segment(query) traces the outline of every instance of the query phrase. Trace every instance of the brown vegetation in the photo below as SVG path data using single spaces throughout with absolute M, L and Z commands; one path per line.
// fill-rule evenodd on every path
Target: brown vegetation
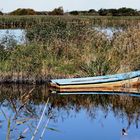
M 51 18 L 50 22 L 39 22 L 35 24 L 30 27 L 26 28 L 26 35 L 28 42 L 26 45 L 17 45 L 13 47 L 1 48 L 0 53 L 3 55 L 0 55 L 2 61 L 0 63 L 0 81 L 2 82 L 29 83 L 44 83 L 50 78 L 75 77 L 92 76 L 110 74 L 138 70 L 140 69 L 140 62 L 139 64 L 140 56 L 140 31 L 139 20 L 134 21 L 130 21 L 131 23 L 123 21 L 126 24 L 125 29 L 122 24 L 122 20 L 120 20 L 120 28 L 124 31 L 119 31 L 109 38 L 106 34 L 93 28 L 93 22 L 85 22 L 85 20 L 79 19 L 74 19 L 73 22 L 67 22 L 72 19 L 59 18 L 55 18 Z M 105 27 L 108 21 L 106 18 L 103 22 Z M 114 26 L 115 28 L 117 23 L 119 23 L 118 19 Z

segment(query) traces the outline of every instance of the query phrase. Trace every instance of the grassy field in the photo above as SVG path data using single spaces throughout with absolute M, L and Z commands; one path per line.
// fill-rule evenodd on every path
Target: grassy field
M 24 45 L 13 45 L 15 46 L 4 48 L 1 44 L 0 51 L 0 81 L 3 82 L 33 83 L 44 83 L 50 78 L 72 77 L 95 76 L 136 70 L 140 69 L 140 17 L 89 17 L 53 16 L 55 17 L 47 16 L 29 16 L 25 17 L 23 16 L 19 17 L 15 16 L 6 17 L 0 17 L 1 28 L 24 28 L 26 32 L 26 36 L 28 43 Z M 108 37 L 106 34 L 96 30 L 93 28 L 94 26 L 105 27 L 118 27 L 123 29 L 123 31 L 119 31 L 116 33 L 114 33 L 112 37 Z

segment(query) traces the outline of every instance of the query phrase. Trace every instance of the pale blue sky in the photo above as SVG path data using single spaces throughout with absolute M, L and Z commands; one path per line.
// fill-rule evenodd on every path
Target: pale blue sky
M 57 7 L 62 6 L 64 6 L 63 7 L 65 11 L 78 10 L 98 9 L 103 8 L 113 8 L 128 7 L 140 10 L 140 0 L 0 0 L 0 10 L 2 10 L 4 12 L 9 12 L 18 8 L 32 8 L 36 10 L 41 11 L 45 10 L 46 11 L 51 10 Z

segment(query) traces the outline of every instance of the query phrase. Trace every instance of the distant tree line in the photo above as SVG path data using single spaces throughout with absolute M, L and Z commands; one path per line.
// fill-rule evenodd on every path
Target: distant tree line
M 99 16 L 140 16 L 140 11 L 130 8 L 128 8 L 122 7 L 124 8 L 114 9 L 101 9 L 97 11 L 95 9 L 91 9 L 87 11 L 73 11 L 69 12 L 69 14 L 74 15 L 84 15 Z
M 32 9 L 20 9 L 20 8 L 16 10 L 11 12 L 11 13 L 8 14 L 10 15 L 36 15 L 36 11 L 35 11 Z
M 75 11 L 77 10 L 68 12 L 65 13 L 63 9 L 63 7 L 58 7 L 51 11 L 36 11 L 32 9 L 24 9 L 24 8 L 22 9 L 20 8 L 9 13 L 6 13 L 8 15 L 66 15 L 64 14 L 73 15 L 78 15 L 93 16 L 140 16 L 140 11 L 139 11 L 135 9 L 123 7 L 124 8 L 114 9 L 101 9 L 97 11 L 98 10 L 92 9 L 91 9 L 87 11 Z M 0 15 L 4 15 L 5 13 L 4 13 L 0 11 Z
M 23 8 L 19 8 L 9 13 L 4 13 L 1 11 L 0 10 L 0 15 L 64 15 L 65 14 L 63 8 L 64 7 L 59 7 L 57 8 L 53 9 L 55 10 L 49 11 L 36 11 L 32 9 L 28 8 L 28 9 Z
M 138 11 L 134 9 L 130 8 L 127 8 L 123 7 L 125 8 L 113 9 L 101 9 L 98 11 L 99 15 L 104 16 L 139 16 L 140 15 L 140 11 Z

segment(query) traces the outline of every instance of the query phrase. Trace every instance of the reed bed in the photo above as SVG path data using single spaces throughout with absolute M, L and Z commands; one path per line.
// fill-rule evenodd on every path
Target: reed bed
M 96 17 L 94 21 L 92 18 L 82 17 L 78 18 L 74 17 L 49 17 L 50 19 L 44 17 L 40 18 L 30 16 L 32 17 L 26 17 L 31 20 L 32 25 L 25 28 L 26 34 L 26 38 L 28 43 L 23 45 L 16 45 L 12 47 L 0 47 L 0 83 L 29 83 L 33 84 L 38 83 L 45 83 L 51 78 L 79 77 L 88 76 L 92 76 L 109 74 L 129 71 L 138 70 L 140 69 L 140 22 L 139 18 L 129 19 L 126 18 L 118 20 L 117 18 L 101 18 Z M 96 24 L 94 22 L 98 23 L 100 18 L 102 24 L 97 24 L 106 27 L 107 25 L 114 27 L 119 23 L 119 28 L 122 28 L 122 31 L 114 32 L 113 36 L 109 37 L 104 33 L 95 29 Z M 19 21 L 23 18 L 23 22 L 25 17 L 23 17 L 18 17 Z M 36 19 L 34 23 L 32 19 Z
M 117 17 L 109 16 L 70 16 L 72 15 L 57 16 L 37 15 L 19 16 L 12 16 L 6 15 L 4 16 L 0 16 L 0 29 L 19 28 L 17 29 L 21 28 L 23 29 L 32 27 L 33 26 L 36 24 L 41 23 L 52 23 L 56 21 L 61 21 L 61 20 L 72 23 L 76 23 L 80 22 L 87 23 L 98 26 L 108 27 L 110 26 L 121 27 L 119 26 L 127 27 L 131 25 L 133 26 L 139 23 L 140 17 L 140 16 L 124 16 L 126 17 L 121 16 Z

